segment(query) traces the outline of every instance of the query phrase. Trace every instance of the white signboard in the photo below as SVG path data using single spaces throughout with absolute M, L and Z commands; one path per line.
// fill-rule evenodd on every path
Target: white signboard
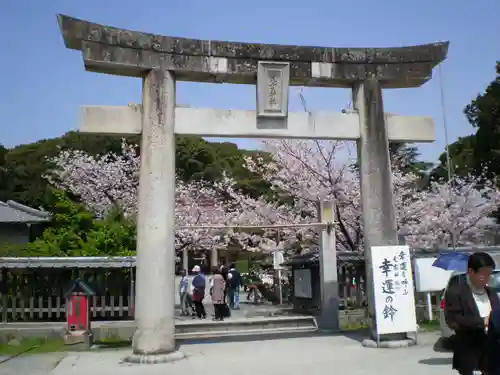
M 432 265 L 437 258 L 416 258 L 413 263 L 415 278 L 415 288 L 417 292 L 434 292 L 443 290 L 446 286 L 453 272 L 441 269 Z
M 375 246 L 371 248 L 371 260 L 373 275 L 377 334 L 386 334 L 412 332 L 416 332 L 416 315 L 413 282 L 409 246 Z
M 311 269 L 296 269 L 293 271 L 294 275 L 294 296 L 300 298 L 306 298 L 310 299 L 313 297 L 312 292 L 311 273 Z

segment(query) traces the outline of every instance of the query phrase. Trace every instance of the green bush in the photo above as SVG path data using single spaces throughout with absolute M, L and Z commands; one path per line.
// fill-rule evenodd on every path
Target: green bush
M 14 243 L 6 239 L 2 238 L 0 238 L 0 257 L 17 257 L 26 256 L 26 244 L 22 244 Z
M 103 220 L 94 219 L 91 213 L 82 205 L 71 200 L 63 191 L 53 190 L 50 197 L 48 211 L 53 214 L 53 220 L 50 226 L 42 233 L 41 237 L 27 245 L 26 252 L 31 256 L 107 256 L 130 255 L 135 254 L 136 238 L 135 223 L 124 217 L 118 209 L 113 209 Z

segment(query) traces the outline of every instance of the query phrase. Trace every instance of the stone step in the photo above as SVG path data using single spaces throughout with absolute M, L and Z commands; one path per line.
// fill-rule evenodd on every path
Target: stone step
M 212 339 L 233 338 L 245 336 L 246 337 L 263 337 L 270 336 L 295 335 L 317 332 L 317 327 L 282 327 L 280 328 L 253 329 L 243 330 L 230 330 L 212 331 L 202 332 L 184 333 L 176 334 L 176 339 L 181 340 L 193 340 Z
M 316 320 L 313 316 L 281 316 L 279 317 L 231 318 L 221 322 L 215 322 L 210 319 L 176 322 L 176 338 L 181 340 L 190 339 L 215 338 L 250 336 L 259 336 L 285 334 L 297 334 L 318 331 Z M 41 337 L 50 338 L 61 337 L 64 333 L 65 325 L 61 323 L 6 323 L 0 325 L 0 343 L 8 341 L 13 338 L 20 340 L 27 338 Z M 116 339 L 131 340 L 136 327 L 134 321 L 115 321 L 113 322 L 98 322 L 92 323 L 92 328 L 94 340 Z
M 263 335 L 268 334 L 300 332 L 313 332 L 318 329 L 316 319 L 311 316 L 287 316 L 283 317 L 240 319 L 230 319 L 220 322 L 207 321 L 203 320 L 202 321 L 184 322 L 176 324 L 176 337 L 182 338 L 191 337 L 207 337 L 230 336 L 253 335 L 257 333 Z

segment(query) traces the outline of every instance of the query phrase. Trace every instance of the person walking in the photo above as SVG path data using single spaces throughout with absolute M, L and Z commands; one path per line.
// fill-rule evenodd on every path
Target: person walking
M 500 301 L 496 293 L 487 286 L 496 263 L 489 254 L 482 252 L 477 252 L 470 255 L 468 259 L 466 282 L 453 285 L 445 293 L 445 308 L 444 312 L 446 321 L 449 327 L 455 330 L 455 338 L 453 350 L 453 367 L 462 375 L 471 375 L 477 372 L 487 373 L 487 347 L 488 343 L 487 336 L 489 318 L 491 311 L 500 308 Z
M 181 279 L 179 283 L 179 292 L 181 311 L 181 316 L 188 316 L 189 314 L 188 294 L 189 282 L 187 275 L 187 271 L 185 269 L 181 271 Z
M 214 308 L 214 316 L 213 321 L 224 321 L 224 311 L 225 301 L 224 297 L 225 295 L 226 283 L 219 269 L 216 269 L 212 278 L 212 284 L 210 292 L 212 301 Z
M 231 264 L 230 267 L 228 277 L 229 286 L 228 290 L 229 298 L 229 307 L 232 309 L 239 310 L 239 292 L 241 285 L 241 274 L 237 270 L 234 264 Z
M 205 295 L 206 282 L 205 275 L 201 272 L 201 268 L 197 265 L 193 267 L 192 271 L 195 275 L 192 281 L 193 293 L 192 298 L 195 310 L 196 316 L 193 318 L 206 319 L 206 312 L 203 304 L 203 300 Z
M 225 283 L 224 294 L 224 305 L 222 306 L 223 316 L 228 318 L 231 316 L 231 312 L 229 307 L 228 304 L 228 295 L 229 283 L 231 276 L 226 266 L 221 266 L 219 270 L 223 278 Z

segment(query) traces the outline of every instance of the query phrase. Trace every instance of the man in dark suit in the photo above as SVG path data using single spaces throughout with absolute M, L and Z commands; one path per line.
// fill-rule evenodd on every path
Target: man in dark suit
M 469 256 L 466 282 L 453 285 L 445 292 L 445 316 L 448 326 L 456 331 L 453 352 L 453 368 L 463 375 L 472 375 L 474 371 L 486 372 L 487 329 L 490 312 L 500 307 L 500 301 L 497 295 L 486 286 L 491 277 L 495 264 L 491 256 L 483 252 L 477 252 Z

